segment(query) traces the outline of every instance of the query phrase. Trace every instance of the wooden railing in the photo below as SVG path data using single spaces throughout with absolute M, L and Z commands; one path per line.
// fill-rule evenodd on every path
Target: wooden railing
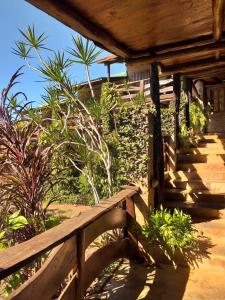
M 150 99 L 150 79 L 142 79 L 144 80 L 135 81 L 117 85 L 117 88 L 120 90 L 122 97 L 125 101 L 129 101 L 133 98 L 139 93 L 143 94 L 147 99 L 147 100 Z M 161 103 L 166 104 L 170 101 L 174 100 L 173 85 L 173 80 L 169 79 L 167 80 L 160 80 L 160 99 Z
M 9 299 L 18 300 L 51 300 L 64 282 L 64 287 L 58 299 L 62 300 L 83 299 L 86 290 L 103 269 L 116 260 L 123 257 L 128 257 L 132 250 L 137 250 L 137 242 L 130 232 L 130 228 L 135 218 L 134 202 L 133 197 L 140 193 L 138 187 L 126 187 L 126 188 L 104 202 L 83 213 L 76 217 L 72 218 L 53 228 L 27 241 L 0 252 L 0 280 L 1 280 L 33 262 L 47 253 L 49 254 L 48 258 L 39 270 L 21 286 L 13 292 Z M 123 237 L 100 248 L 88 256 L 87 249 L 90 244 L 99 236 L 106 231 L 115 229 L 118 228 L 123 228 Z

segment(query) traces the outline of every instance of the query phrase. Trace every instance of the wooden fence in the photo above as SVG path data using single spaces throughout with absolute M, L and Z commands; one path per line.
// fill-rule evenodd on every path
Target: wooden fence
M 117 86 L 120 91 L 122 95 L 122 99 L 126 101 L 132 100 L 137 94 L 141 94 L 145 96 L 147 101 L 150 100 L 150 79 L 142 79 L 144 80 L 135 81 L 121 84 L 117 85 Z M 173 86 L 173 82 L 172 78 L 167 80 L 160 80 L 160 102 L 163 104 L 168 104 L 169 102 L 170 101 L 175 99 L 174 97 Z
M 90 210 L 83 212 L 80 216 L 72 218 L 53 228 L 27 241 L 0 252 L 0 280 L 28 265 L 45 254 L 52 250 L 48 258 L 39 270 L 20 287 L 12 293 L 8 299 L 19 300 L 50 300 L 59 289 L 70 273 L 70 278 L 67 282 L 58 299 L 61 300 L 83 299 L 86 290 L 103 269 L 116 260 L 123 257 L 129 257 L 131 249 L 137 250 L 137 242 L 130 232 L 131 226 L 135 218 L 134 202 L 133 197 L 139 193 L 138 187 L 127 187 L 106 201 Z M 86 251 L 89 245 L 99 236 L 106 231 L 115 229 L 122 228 L 124 233 L 122 238 L 111 243 L 101 247 L 88 257 Z

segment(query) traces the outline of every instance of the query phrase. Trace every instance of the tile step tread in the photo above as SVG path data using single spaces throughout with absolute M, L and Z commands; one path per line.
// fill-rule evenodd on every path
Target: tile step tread
M 213 191 L 210 192 L 210 191 L 206 189 L 207 190 L 201 189 L 194 189 L 190 190 L 186 189 L 180 189 L 173 188 L 169 189 L 165 189 L 165 193 L 172 194 L 184 194 L 182 195 L 188 194 L 211 195 L 224 195 L 225 197 L 225 191 L 224 193 Z

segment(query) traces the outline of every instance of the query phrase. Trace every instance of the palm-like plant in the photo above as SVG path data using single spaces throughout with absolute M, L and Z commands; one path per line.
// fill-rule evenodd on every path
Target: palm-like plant
M 93 98 L 95 97 L 93 89 L 91 82 L 90 77 L 89 67 L 93 64 L 98 56 L 101 52 L 101 50 L 97 50 L 97 47 L 90 41 L 86 39 L 85 40 L 80 36 L 76 37 L 73 37 L 73 42 L 74 48 L 72 48 L 67 52 L 73 56 L 72 62 L 82 64 L 85 66 L 85 69 L 89 86 L 90 88 L 91 94 Z
M 82 37 L 73 38 L 74 44 L 74 49 L 70 49 L 69 53 L 73 56 L 73 60 L 66 58 L 64 53 L 59 53 L 52 51 L 53 55 L 43 61 L 40 50 L 47 49 L 43 44 L 44 35 L 37 36 L 29 27 L 26 32 L 21 32 L 25 41 L 23 45 L 22 53 L 18 43 L 14 53 L 24 59 L 29 67 L 39 72 L 49 83 L 52 88 L 50 98 L 53 96 L 53 104 L 58 106 L 58 120 L 50 120 L 57 125 L 57 132 L 60 132 L 62 140 L 62 134 L 68 132 L 71 127 L 71 117 L 73 117 L 73 127 L 75 134 L 79 140 L 79 144 L 82 148 L 99 157 L 105 169 L 108 183 L 108 194 L 112 196 L 112 191 L 111 156 L 107 142 L 99 124 L 99 118 L 102 113 L 102 109 L 97 106 L 96 101 L 90 101 L 86 103 L 79 99 L 77 92 L 77 85 L 72 82 L 68 73 L 68 67 L 73 63 L 79 63 L 85 65 L 89 84 L 92 96 L 94 99 L 94 92 L 91 84 L 89 72 L 89 66 L 93 63 L 100 52 L 96 48 L 90 41 L 84 41 Z M 28 55 L 36 52 L 40 65 L 38 66 L 31 64 Z M 65 136 L 65 140 L 62 144 L 78 145 L 78 143 L 71 140 L 71 137 Z M 52 131 L 49 131 L 48 136 L 52 136 Z M 37 41 L 32 40 L 35 36 Z M 95 112 L 98 107 L 99 113 Z M 48 127 L 54 130 L 53 126 Z M 85 173 L 87 178 L 89 173 Z M 94 189 L 92 194 L 95 194 Z M 71 110 L 73 107 L 73 113 Z

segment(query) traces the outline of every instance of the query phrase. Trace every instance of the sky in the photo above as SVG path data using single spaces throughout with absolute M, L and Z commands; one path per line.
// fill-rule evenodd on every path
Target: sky
M 21 40 L 21 35 L 18 29 L 25 30 L 30 25 L 35 27 L 38 34 L 45 32 L 48 38 L 46 42 L 48 48 L 55 50 L 65 50 L 72 47 L 72 34 L 74 37 L 77 33 L 58 21 L 23 0 L 0 0 L 0 9 L 1 13 L 0 24 L 0 90 L 2 90 L 7 84 L 10 78 L 15 71 L 24 64 L 23 60 L 11 52 L 13 47 L 14 49 L 16 40 Z M 29 101 L 33 101 L 35 106 L 41 103 L 41 96 L 44 92 L 44 88 L 47 83 L 42 81 L 39 74 L 25 66 L 23 69 L 24 74 L 20 78 L 19 83 L 14 87 L 14 92 L 21 91 L 26 94 Z M 74 81 L 79 82 L 86 81 L 85 71 L 83 65 L 76 64 L 71 70 L 71 75 Z M 100 77 L 106 76 L 106 67 L 101 64 L 94 64 L 90 71 L 92 79 Z M 120 64 L 114 64 L 111 69 L 111 74 L 118 73 L 126 70 L 124 65 Z M 104 50 L 99 57 L 102 57 L 109 54 Z M 44 52 L 42 56 L 46 56 Z

